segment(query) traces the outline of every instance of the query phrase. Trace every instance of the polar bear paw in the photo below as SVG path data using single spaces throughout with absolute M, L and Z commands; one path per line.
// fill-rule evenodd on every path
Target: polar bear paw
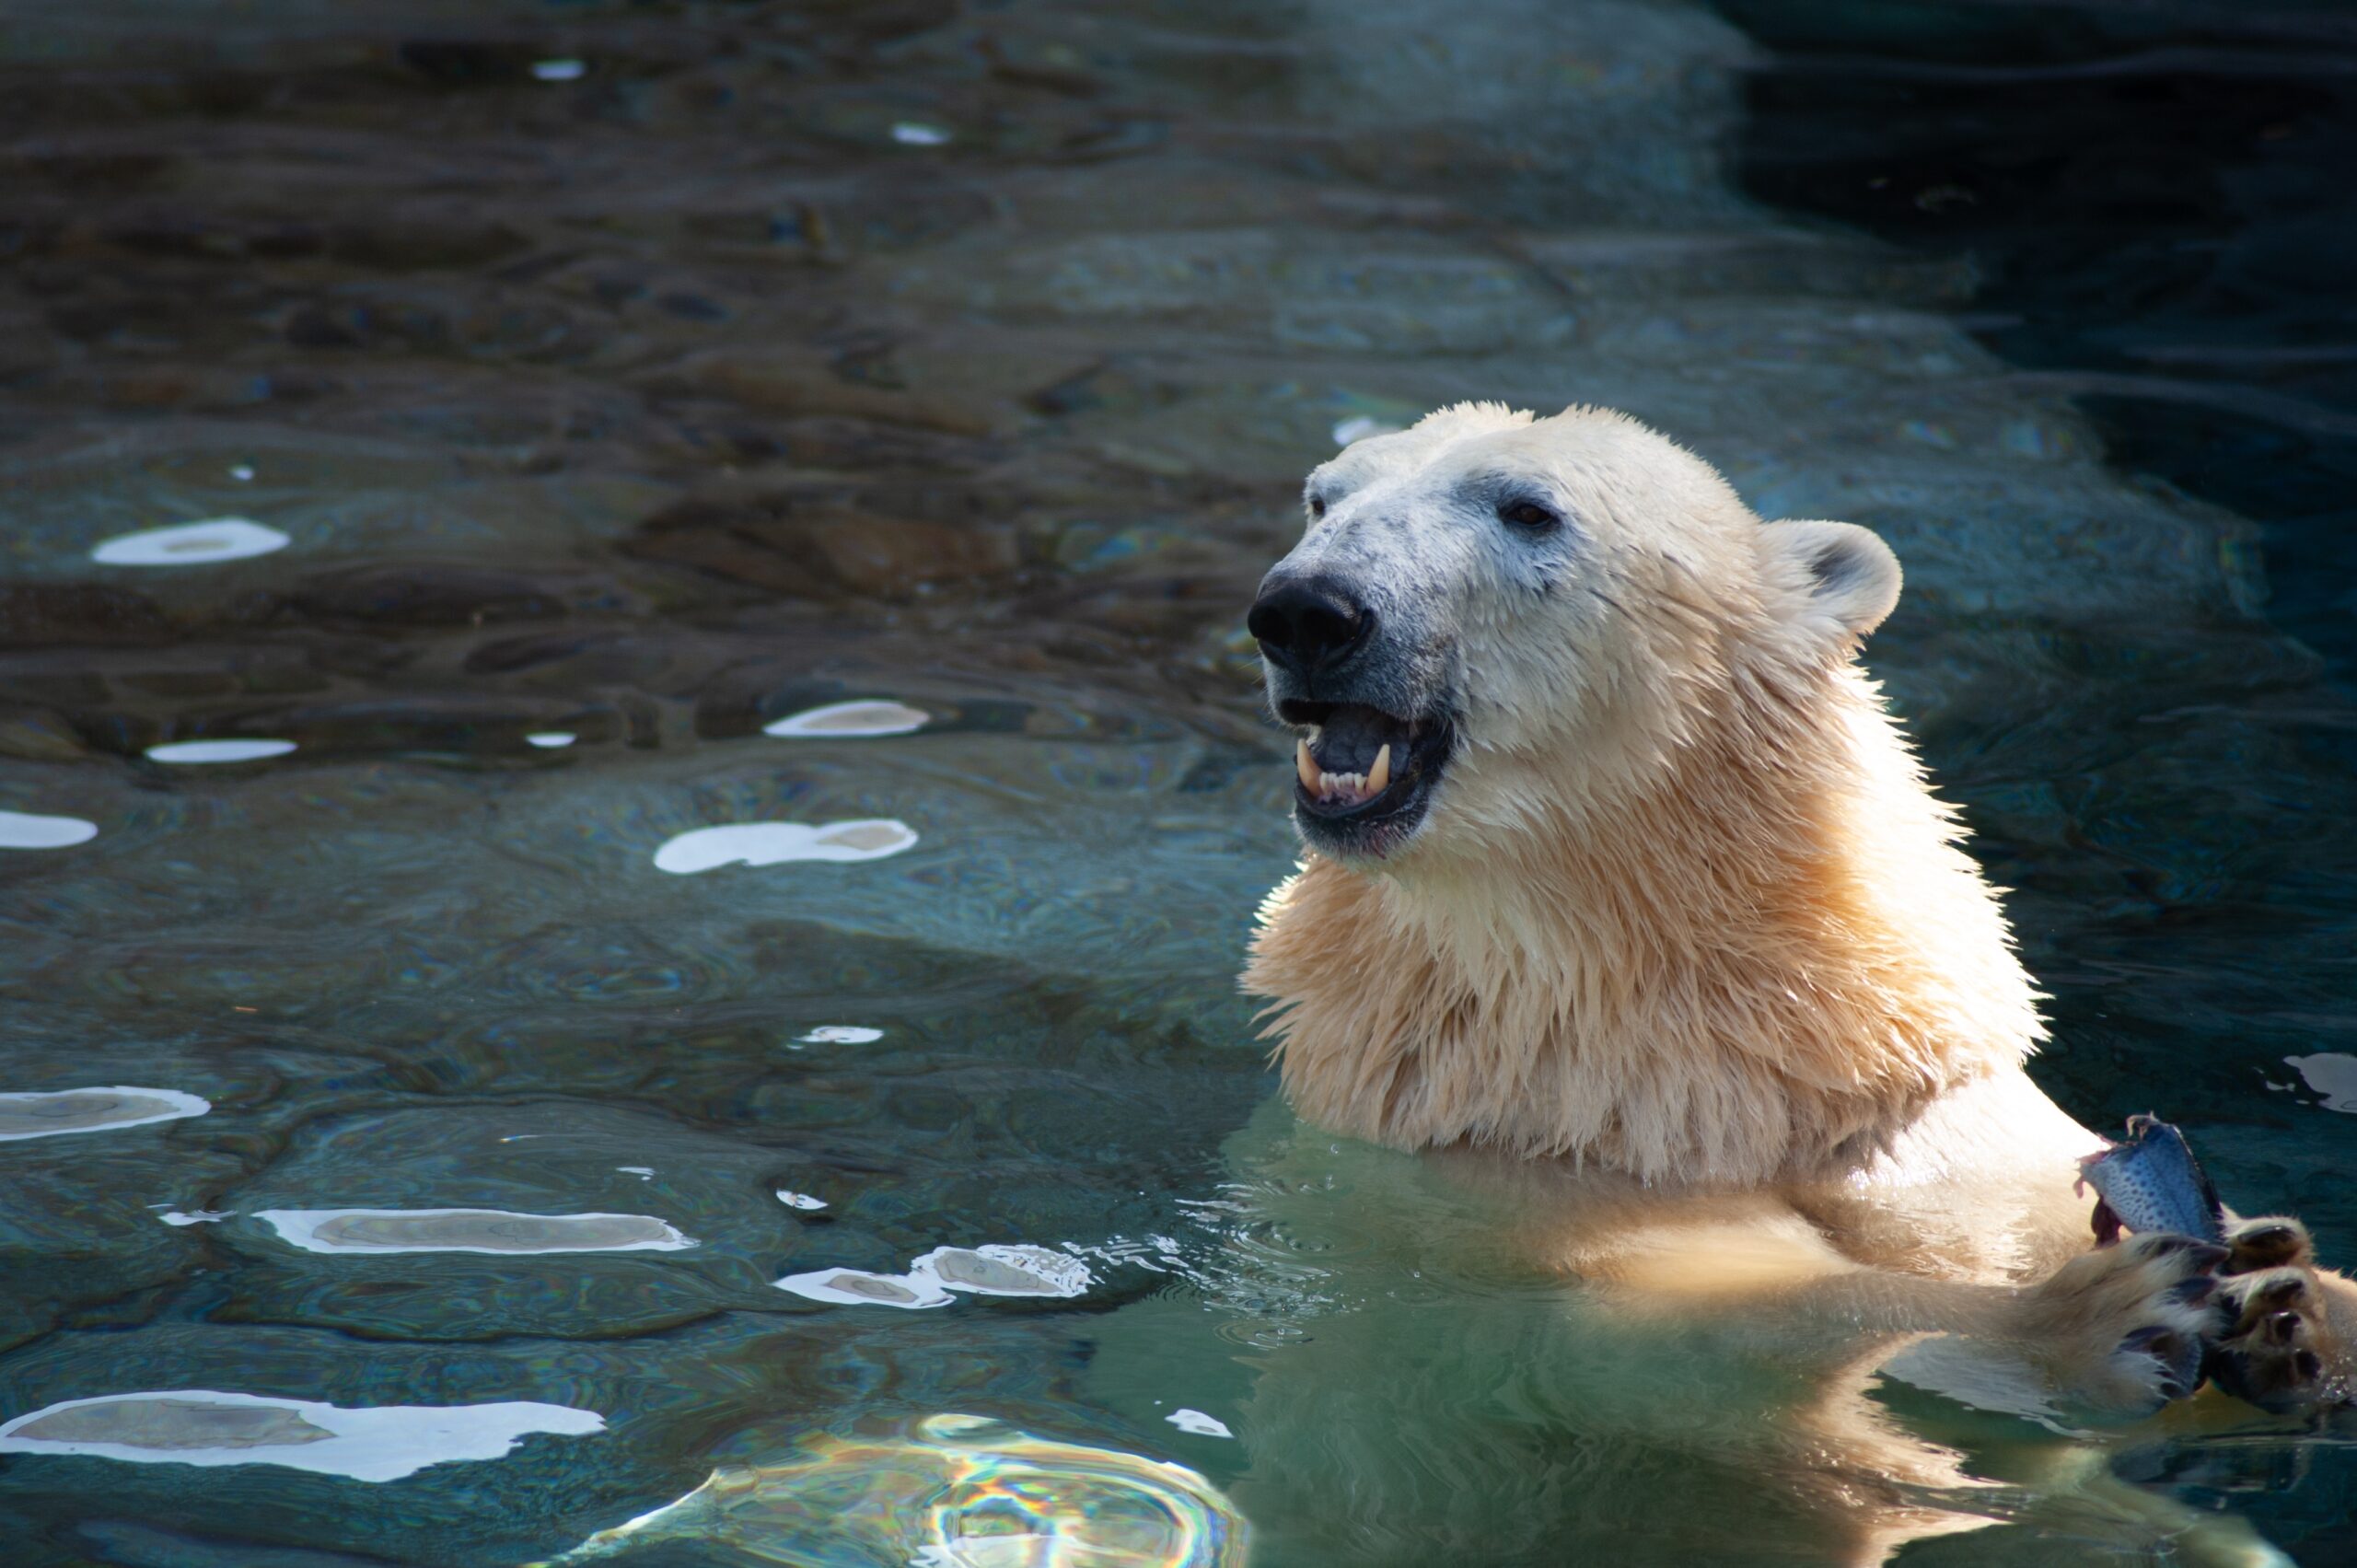
M 2329 1326 L 2309 1234 L 2299 1222 L 2281 1215 L 2235 1221 L 2225 1237 L 2230 1253 L 2212 1308 L 2215 1318 L 2203 1370 L 2224 1392 L 2277 1414 L 2304 1413 L 2341 1400 L 2329 1373 Z
M 2202 1377 L 2206 1347 L 2217 1330 L 2217 1270 L 2230 1260 L 2230 1249 L 2181 1236 L 2152 1233 L 2079 1255 L 2021 1297 L 2020 1332 L 2049 1370 L 2057 1391 L 2075 1404 L 2107 1415 L 2142 1416 L 2192 1392 Z

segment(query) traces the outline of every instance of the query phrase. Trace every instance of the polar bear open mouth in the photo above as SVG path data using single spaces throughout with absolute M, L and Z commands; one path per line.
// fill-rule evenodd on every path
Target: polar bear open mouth
M 1369 705 L 1289 699 L 1279 704 L 1279 717 L 1306 732 L 1297 739 L 1295 807 L 1303 830 L 1322 848 L 1380 855 L 1404 839 L 1421 819 L 1454 746 L 1451 726 L 1437 717 L 1402 719 Z

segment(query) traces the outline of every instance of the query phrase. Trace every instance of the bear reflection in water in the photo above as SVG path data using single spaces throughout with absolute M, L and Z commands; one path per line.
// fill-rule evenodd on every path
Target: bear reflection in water
M 1040 1438 L 984 1417 L 941 1413 L 871 1435 L 812 1437 L 800 1459 L 783 1464 L 723 1467 L 695 1491 L 662 1508 L 596 1535 L 544 1568 L 604 1560 L 669 1539 L 706 1541 L 761 1562 L 795 1564 L 841 1562 L 906 1563 L 929 1568 L 1244 1568 L 1247 1527 L 1202 1477 L 1185 1468 L 1114 1450 Z

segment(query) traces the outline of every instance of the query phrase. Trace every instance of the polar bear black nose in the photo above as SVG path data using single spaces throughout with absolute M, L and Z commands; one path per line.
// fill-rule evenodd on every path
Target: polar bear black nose
M 1248 628 L 1270 660 L 1304 674 L 1341 662 L 1367 638 L 1375 625 L 1375 612 L 1332 578 L 1287 577 L 1266 580 L 1248 617 Z

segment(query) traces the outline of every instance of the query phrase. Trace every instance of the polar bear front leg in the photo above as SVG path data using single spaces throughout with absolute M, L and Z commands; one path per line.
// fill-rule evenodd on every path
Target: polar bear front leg
M 2223 1390 L 2274 1414 L 2305 1414 L 2353 1401 L 2357 1374 L 2357 1284 L 2336 1273 L 2316 1269 L 2312 1241 L 2301 1222 L 2279 1215 L 2231 1221 L 2225 1237 L 2229 1249 L 2205 1371 Z
M 2218 1269 L 2229 1261 L 2229 1249 L 2178 1235 L 2142 1235 L 2074 1257 L 2044 1282 L 2019 1293 L 2009 1334 L 2045 1369 L 2057 1392 L 2091 1411 L 2124 1416 L 2144 1415 L 2192 1392 L 2200 1380 L 2207 1344 L 2217 1330 Z

